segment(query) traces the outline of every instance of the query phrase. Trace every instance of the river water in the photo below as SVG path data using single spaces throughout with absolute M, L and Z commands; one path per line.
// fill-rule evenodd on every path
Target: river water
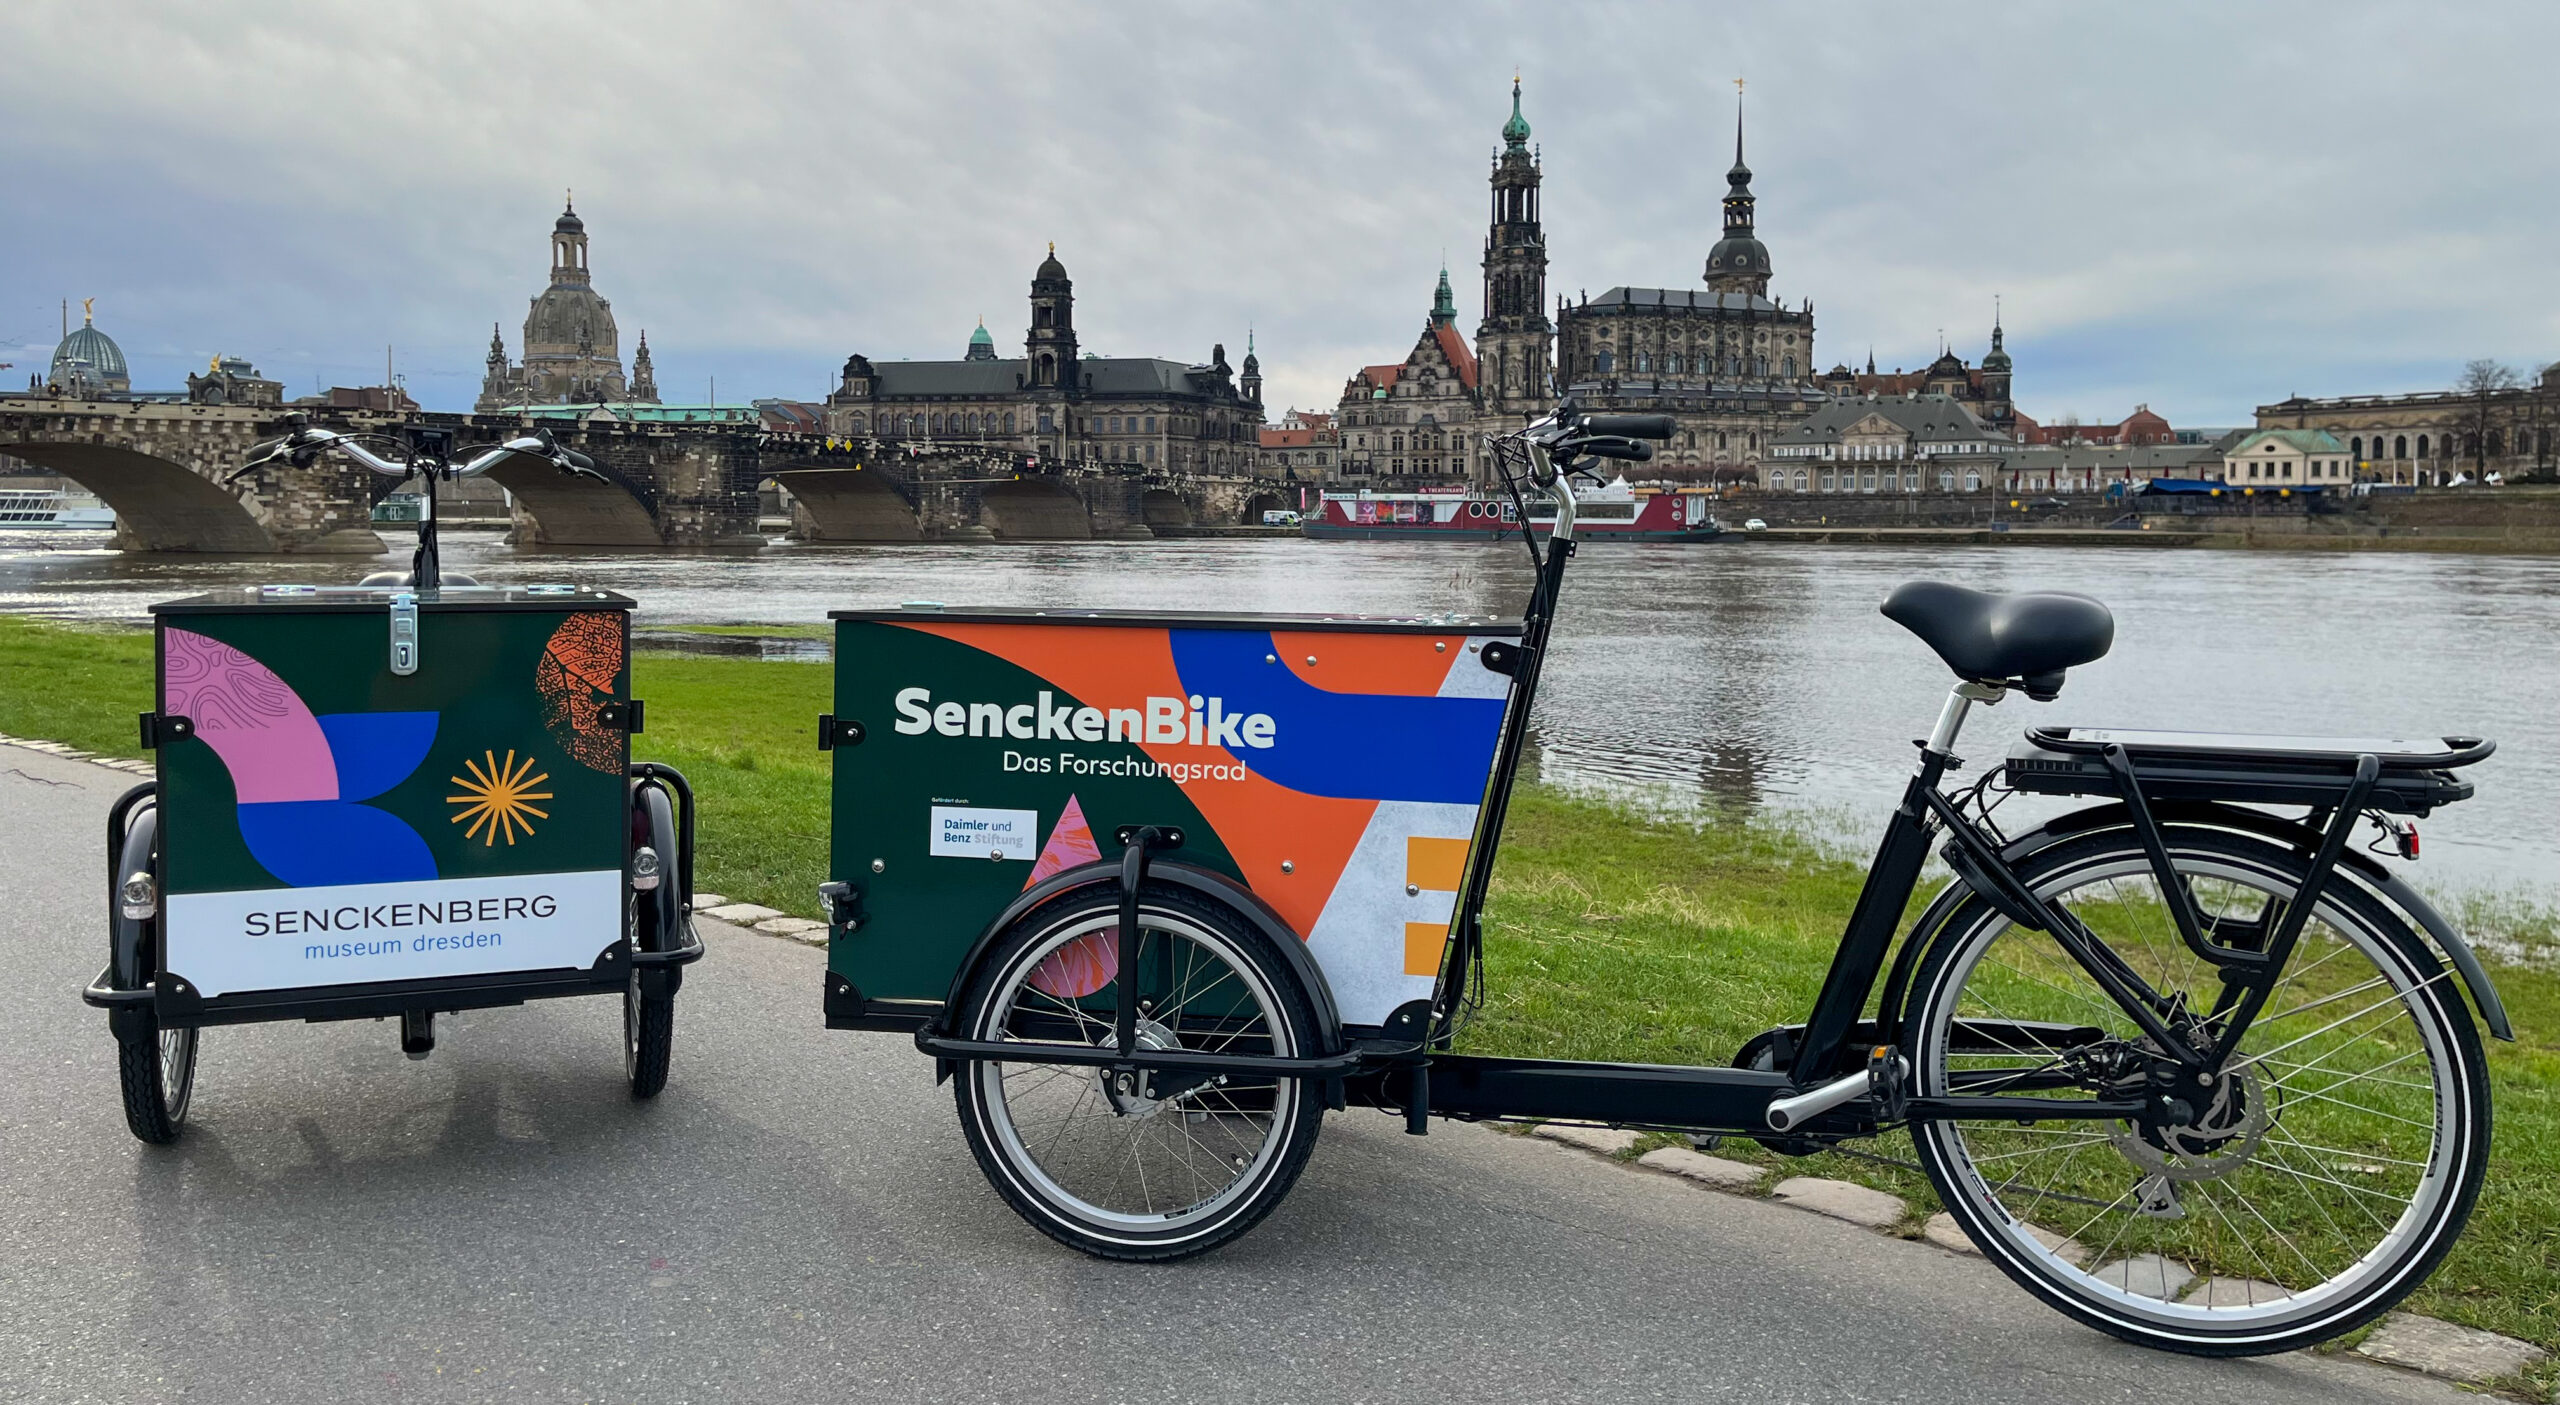
M 1985 764 L 2032 722 L 2370 736 L 2488 735 L 2501 750 L 2470 773 L 2479 795 L 2426 821 L 2420 879 L 2433 889 L 2560 902 L 2560 559 L 2527 557 L 2102 548 L 1821 546 L 1734 543 L 1590 546 L 1575 560 L 1535 723 L 1544 777 L 1670 810 L 1775 814 L 1853 849 L 1884 822 L 1950 679 L 1928 650 L 1875 612 L 1886 591 L 1904 579 L 1939 578 L 1991 589 L 2067 588 L 2108 601 L 2118 620 L 2112 655 L 2074 672 L 2060 702 L 1977 710 L 1962 751 Z M 449 534 L 446 566 L 490 582 L 576 581 L 627 592 L 643 601 L 638 624 L 816 622 L 831 609 L 912 601 L 1226 610 L 1517 613 L 1530 587 L 1526 556 L 1517 544 L 1255 541 L 770 548 L 693 555 L 514 550 L 485 532 Z M 0 533 L 0 609 L 87 620 L 141 620 L 149 602 L 246 582 L 344 582 L 399 560 L 214 560 L 118 554 L 58 533 Z M 824 646 L 785 640 L 772 652 L 808 656 Z

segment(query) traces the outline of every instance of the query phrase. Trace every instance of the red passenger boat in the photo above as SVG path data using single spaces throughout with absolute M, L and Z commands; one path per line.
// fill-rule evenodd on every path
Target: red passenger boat
M 1511 501 L 1459 491 L 1388 494 L 1365 492 L 1323 494 L 1320 509 L 1302 522 L 1306 536 L 1325 539 L 1394 539 L 1495 540 L 1520 534 L 1519 510 Z M 1634 490 L 1621 480 L 1579 498 L 1576 535 L 1583 541 L 1616 540 L 1699 542 L 1717 540 L 1725 531 L 1712 513 L 1711 496 L 1702 492 Z M 1531 502 L 1529 524 L 1543 535 L 1552 527 L 1554 508 L 1548 501 Z

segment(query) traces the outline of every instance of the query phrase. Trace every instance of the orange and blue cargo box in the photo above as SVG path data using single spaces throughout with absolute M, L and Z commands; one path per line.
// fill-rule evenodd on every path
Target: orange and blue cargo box
M 986 928 L 1029 887 L 1068 869 L 1118 857 L 1120 830 L 1146 825 L 1182 830 L 1181 860 L 1241 882 L 1309 946 L 1347 1030 L 1381 1027 L 1398 1007 L 1433 995 L 1508 707 L 1511 676 L 1490 666 L 1520 634 L 1519 624 L 1478 617 L 1228 615 L 913 606 L 836 612 L 831 878 L 845 887 L 830 937 L 828 1017 L 838 1027 L 917 1028 L 940 1014 L 960 966 Z

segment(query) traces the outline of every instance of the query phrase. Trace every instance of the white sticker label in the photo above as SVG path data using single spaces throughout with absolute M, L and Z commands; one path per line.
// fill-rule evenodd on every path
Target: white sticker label
M 1037 811 L 936 806 L 932 807 L 928 853 L 934 856 L 1033 860 L 1037 857 L 1039 821 Z
M 173 895 L 166 902 L 166 967 L 208 997 L 234 992 L 589 966 L 620 936 L 622 874 L 610 871 Z

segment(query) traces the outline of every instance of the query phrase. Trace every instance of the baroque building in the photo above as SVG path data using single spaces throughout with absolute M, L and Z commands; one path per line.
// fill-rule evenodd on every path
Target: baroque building
M 633 379 L 626 380 L 618 348 L 618 333 L 609 302 L 594 290 L 585 225 L 570 202 L 556 221 L 551 238 L 552 264 L 549 286 L 533 297 L 522 332 L 523 363 L 510 363 L 500 329 L 494 326 L 482 391 L 474 411 L 488 412 L 522 404 L 658 403 L 653 372 L 646 357 L 645 331 L 635 358 Z
M 1364 367 L 1350 378 L 1337 409 L 1341 476 L 1380 489 L 1463 485 L 1484 477 L 1480 436 L 1517 422 L 1483 378 L 1483 363 L 1457 332 L 1453 292 L 1444 267 L 1424 328 L 1404 361 Z M 1488 255 L 1488 333 L 1479 331 L 1485 356 L 1509 354 L 1525 362 L 1532 353 L 1500 324 L 1517 314 L 1494 315 L 1495 278 Z M 1543 371 L 1544 333 L 1539 332 L 1534 363 Z
M 1477 329 L 1476 354 L 1485 409 L 1498 418 L 1526 424 L 1550 408 L 1550 349 L 1554 330 L 1544 314 L 1547 260 L 1541 213 L 1542 159 L 1527 146 L 1531 130 L 1522 113 L 1520 81 L 1515 74 L 1513 111 L 1501 131 L 1504 147 L 1494 161 L 1491 179 L 1491 209 L 1482 262 L 1484 314 Z M 1449 322 L 1455 322 L 1444 267 L 1440 295 Z
M 1774 267 L 1767 247 L 1756 235 L 1756 202 L 1737 115 L 1735 154 L 1722 203 L 1722 233 L 1705 258 L 1701 288 L 1612 287 L 1601 295 L 1558 304 L 1557 383 L 1586 411 L 1670 414 L 1679 428 L 1658 459 L 1663 466 L 1756 480 L 1775 438 L 1809 414 L 1825 399 L 1814 373 L 1814 313 L 1810 298 L 1791 306 L 1768 296 Z
M 1824 390 L 1834 398 L 1923 395 L 1943 396 L 1961 403 L 1983 424 L 2001 434 L 2027 437 L 2038 425 L 2018 413 L 2011 398 L 2012 360 L 2004 347 L 2004 331 L 1996 313 L 1988 350 L 1979 366 L 1970 364 L 1943 345 L 1940 356 L 1921 372 L 1878 373 L 1871 352 L 1864 372 L 1856 372 L 1844 363 L 1836 365 L 1820 379 Z
M 1052 245 L 1031 281 L 1023 356 L 1001 359 L 982 319 L 959 360 L 873 360 L 857 352 L 845 361 L 838 388 L 824 402 L 827 433 L 847 438 L 998 448 L 1058 460 L 1090 460 L 1160 470 L 1244 474 L 1254 465 L 1263 417 L 1259 360 L 1249 348 L 1240 379 L 1219 344 L 1205 363 L 1189 364 L 1153 358 L 1102 357 L 1080 352 L 1074 320 L 1074 286 Z
M 2417 486 L 2445 485 L 2464 475 L 2547 478 L 2560 469 L 2560 363 L 2553 363 L 2531 380 L 2504 385 L 2482 384 L 2470 390 L 2318 398 L 2298 396 L 2255 408 L 2257 429 L 2323 430 L 2344 445 L 2353 480 Z

